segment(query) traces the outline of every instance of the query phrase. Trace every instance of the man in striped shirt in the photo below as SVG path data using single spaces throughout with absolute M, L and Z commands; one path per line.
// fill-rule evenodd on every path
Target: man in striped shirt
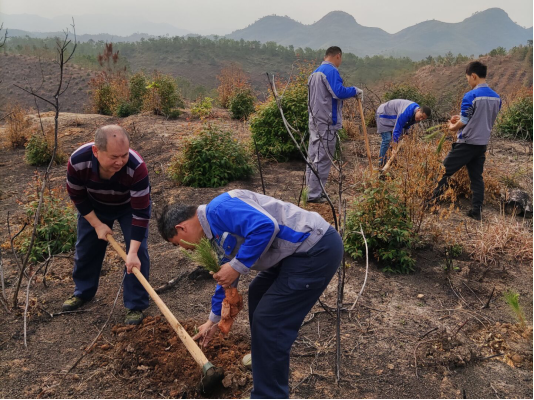
M 98 287 L 100 273 L 107 245 L 107 235 L 112 233 L 113 222 L 118 220 L 124 235 L 127 251 L 126 269 L 128 273 L 124 279 L 124 303 L 127 310 L 125 323 L 130 324 L 139 324 L 143 318 L 142 310 L 148 308 L 148 294 L 137 279 L 131 272 L 133 267 L 137 267 L 148 280 L 149 274 L 149 257 L 147 249 L 148 227 L 151 210 L 150 187 L 147 167 L 140 155 L 129 147 L 130 143 L 128 132 L 118 125 L 108 125 L 97 129 L 94 142 L 83 145 L 74 152 L 69 159 L 67 173 L 67 190 L 79 213 L 73 279 L 75 283 L 74 294 L 63 303 L 63 310 L 68 311 L 76 309 L 94 297 Z

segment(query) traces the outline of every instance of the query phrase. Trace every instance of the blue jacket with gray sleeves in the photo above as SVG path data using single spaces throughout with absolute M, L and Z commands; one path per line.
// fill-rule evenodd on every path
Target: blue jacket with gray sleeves
M 393 140 L 397 143 L 405 130 L 409 129 L 412 125 L 416 123 L 415 118 L 415 112 L 420 106 L 413 101 L 400 99 L 394 99 L 382 104 L 378 107 L 376 115 L 377 131 L 378 133 L 391 132 L 393 133 Z
M 330 62 L 324 61 L 310 76 L 308 80 L 308 108 L 310 129 L 316 129 L 320 131 L 330 130 L 339 130 L 342 126 L 342 100 L 357 96 L 356 87 L 344 87 L 342 79 L 336 67 Z
M 473 90 L 466 93 L 463 98 L 461 108 L 461 120 L 466 126 L 459 130 L 457 136 L 457 142 L 475 145 L 487 145 L 489 141 L 492 129 L 502 104 L 499 95 L 495 92 L 485 83 L 477 85 Z
M 218 196 L 207 205 L 200 206 L 197 211 L 198 218 L 207 238 L 213 241 L 216 246 L 221 264 L 229 262 L 232 267 L 241 274 L 247 274 L 251 269 L 264 270 L 276 265 L 283 259 L 297 252 L 307 252 L 321 239 L 331 225 L 317 213 L 304 210 L 292 204 L 246 190 L 236 189 Z M 224 289 L 218 284 L 212 301 L 211 321 L 218 322 L 220 318 Z

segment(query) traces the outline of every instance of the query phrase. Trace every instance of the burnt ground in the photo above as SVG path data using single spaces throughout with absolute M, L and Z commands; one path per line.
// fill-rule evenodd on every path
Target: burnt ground
M 375 262 L 371 262 L 365 291 L 353 311 L 341 313 L 341 379 L 335 383 L 335 315 L 330 310 L 336 303 L 337 277 L 333 279 L 321 299 L 308 316 L 292 349 L 290 384 L 292 398 L 504 398 L 532 398 L 532 329 L 518 326 L 501 295 L 508 287 L 517 290 L 527 318 L 527 326 L 532 327 L 532 264 L 512 262 L 504 257 L 499 266 L 486 266 L 471 260 L 467 253 L 454 260 L 456 269 L 445 271 L 444 243 L 428 241 L 417 253 L 416 271 L 409 275 L 385 274 Z M 122 325 L 124 310 L 120 299 L 101 337 L 68 375 L 64 375 L 80 357 L 109 317 L 122 277 L 122 262 L 111 248 L 105 258 L 98 294 L 80 313 L 53 315 L 60 312 L 62 301 L 72 293 L 72 254 L 54 260 L 47 274 L 45 287 L 41 273 L 37 275 L 31 288 L 28 324 L 28 348 L 23 345 L 23 314 L 26 280 L 19 295 L 19 307 L 8 312 L 0 306 L 0 396 L 8 398 L 49 397 L 84 398 L 201 397 L 195 390 L 201 373 L 172 330 L 166 323 L 153 303 L 146 312 L 150 316 L 141 327 L 127 328 Z M 85 114 L 61 114 L 62 149 L 69 154 L 80 144 L 90 141 L 96 126 L 118 121 L 132 133 L 132 147 L 140 152 L 149 167 L 155 209 L 167 201 L 205 203 L 218 194 L 233 188 L 262 191 L 258 173 L 249 181 L 233 182 L 223 188 L 197 189 L 177 186 L 165 176 L 165 168 L 185 137 L 202 125 L 197 121 L 188 121 L 187 113 L 175 122 L 144 114 L 123 119 Z M 6 220 L 10 211 L 12 229 L 18 229 L 23 218 L 21 205 L 36 169 L 25 164 L 22 150 L 9 150 L 4 143 L 0 155 L 1 206 L 0 210 L 2 254 L 7 298 L 12 299 L 18 269 L 9 248 Z M 240 360 L 250 347 L 245 290 L 255 274 L 251 273 L 240 284 L 246 305 L 227 338 L 217 338 L 205 351 L 210 361 L 226 369 L 225 387 L 212 396 L 223 398 L 247 397 L 252 385 L 251 373 L 240 367 Z M 161 294 L 163 301 L 190 332 L 207 319 L 214 284 L 212 280 L 183 278 L 171 289 Z M 160 239 L 153 219 L 150 226 L 151 283 L 155 288 L 196 268 L 180 252 Z M 292 202 L 297 202 L 302 180 L 303 164 L 298 162 L 278 163 L 263 160 L 263 173 L 267 194 Z M 489 153 L 502 170 L 513 171 L 526 168 L 520 183 L 532 193 L 532 147 L 517 142 L 494 140 Z M 348 259 L 344 301 L 349 309 L 360 291 L 365 273 L 365 263 Z M 361 141 L 345 141 L 346 167 L 349 184 L 354 182 L 357 170 L 365 167 L 366 160 Z M 220 110 L 206 123 L 217 123 L 238 132 L 238 136 L 247 137 L 249 132 L 241 123 L 230 121 L 226 113 Z M 64 186 L 66 165 L 53 167 L 51 186 Z M 451 219 L 463 223 L 468 205 L 463 199 Z M 491 203 L 485 210 L 486 222 L 499 215 L 499 206 Z M 308 209 L 320 212 L 328 221 L 332 218 L 326 205 L 307 205 Z M 372 151 L 378 154 L 379 138 L 371 134 Z M 495 292 L 488 308 L 482 309 L 494 287 Z M 465 221 L 467 229 L 474 231 L 476 222 Z

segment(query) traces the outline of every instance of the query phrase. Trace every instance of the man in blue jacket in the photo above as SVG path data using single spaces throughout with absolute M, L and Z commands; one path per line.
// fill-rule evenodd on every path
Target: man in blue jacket
M 484 199 L 484 192 L 483 169 L 485 161 L 485 155 L 491 132 L 501 106 L 501 100 L 498 94 L 486 84 L 487 66 L 478 61 L 473 61 L 466 66 L 466 77 L 468 84 L 472 89 L 464 95 L 461 106 L 461 114 L 452 116 L 448 124 L 449 131 L 457 132 L 457 142 L 453 144 L 451 150 L 443 162 L 445 173 L 433 193 L 431 201 L 435 201 L 443 192 L 451 176 L 464 166 L 466 166 L 470 181 L 470 186 L 472 193 L 472 206 L 466 215 L 476 220 L 481 220 L 481 211 Z
M 318 173 L 321 183 L 325 186 L 335 153 L 337 135 L 337 131 L 342 128 L 342 110 L 343 100 L 353 97 L 363 98 L 363 91 L 355 87 L 344 87 L 338 68 L 342 61 L 342 52 L 339 47 L 334 46 L 327 49 L 323 63 L 311 74 L 308 80 L 308 98 L 309 130 L 310 134 L 308 152 L 308 162 L 314 165 Z M 306 180 L 308 188 L 308 202 L 313 203 L 326 202 L 318 179 L 307 165 L 306 174 Z
M 249 273 L 251 269 L 260 271 L 249 286 L 248 299 L 252 359 L 253 387 L 251 398 L 289 398 L 289 370 L 290 350 L 304 319 L 328 284 L 340 265 L 343 253 L 343 243 L 338 233 L 317 213 L 304 210 L 292 204 L 246 190 L 236 189 L 218 196 L 207 205 L 187 206 L 176 204 L 166 207 L 158 218 L 158 229 L 163 238 L 177 246 L 192 248 L 185 242 L 197 243 L 204 237 L 210 239 L 218 251 L 221 265 L 220 271 L 213 276 L 218 283 L 212 302 L 211 312 L 207 321 L 199 327 L 199 332 L 193 339 L 202 339 L 205 345 L 218 330 L 217 324 L 221 318 L 221 307 L 224 296 L 224 288 L 236 285 L 240 275 Z
M 420 122 L 431 116 L 431 111 L 429 107 L 425 106 L 420 106 L 416 103 L 409 100 L 398 99 L 394 99 L 380 105 L 377 110 L 376 115 L 377 132 L 382 135 L 382 141 L 379 154 L 379 166 L 383 167 L 387 160 L 387 152 L 389 149 L 391 140 L 397 143 L 406 130 L 416 123 Z

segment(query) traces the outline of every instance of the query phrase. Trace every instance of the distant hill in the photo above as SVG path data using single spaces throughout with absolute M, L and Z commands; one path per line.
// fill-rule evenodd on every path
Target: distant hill
M 404 29 L 397 33 L 390 34 L 381 29 L 361 25 L 350 15 L 341 11 L 331 12 L 314 24 L 304 25 L 288 17 L 268 16 L 261 19 L 244 29 L 235 31 L 226 37 L 233 39 L 266 42 L 272 41 L 281 45 L 315 49 L 326 48 L 332 45 L 338 45 L 346 52 L 351 52 L 358 56 L 377 55 L 407 56 L 415 60 L 419 60 L 429 55 L 436 56 L 450 51 L 455 54 L 473 55 L 484 54 L 500 46 L 508 48 L 526 43 L 534 37 L 532 28 L 525 29 L 512 21 L 506 12 L 498 8 L 493 8 L 475 14 L 459 23 L 446 23 L 435 20 L 426 21 Z
M 0 19 L 4 24 L 4 28 L 21 30 L 35 32 L 55 32 L 58 30 L 69 28 L 72 23 L 72 18 L 74 18 L 77 34 L 96 34 L 105 33 L 116 36 L 124 36 L 141 30 L 151 35 L 162 36 L 168 35 L 173 36 L 181 36 L 190 33 L 188 30 L 178 28 L 172 25 L 164 23 L 155 23 L 144 19 L 132 17 L 125 14 L 121 16 L 104 14 L 68 15 L 64 15 L 51 18 L 47 18 L 31 14 L 8 14 L 0 13 Z
M 117 43 L 120 42 L 136 42 L 142 39 L 155 38 L 155 36 L 144 33 L 137 33 L 127 36 L 122 36 L 107 34 L 77 34 L 77 41 L 82 43 L 92 41 L 96 42 L 100 41 Z M 43 39 L 47 38 L 60 37 L 60 38 L 64 37 L 64 32 L 59 31 L 57 32 L 32 32 L 16 29 L 8 29 L 9 37 L 26 37 Z

